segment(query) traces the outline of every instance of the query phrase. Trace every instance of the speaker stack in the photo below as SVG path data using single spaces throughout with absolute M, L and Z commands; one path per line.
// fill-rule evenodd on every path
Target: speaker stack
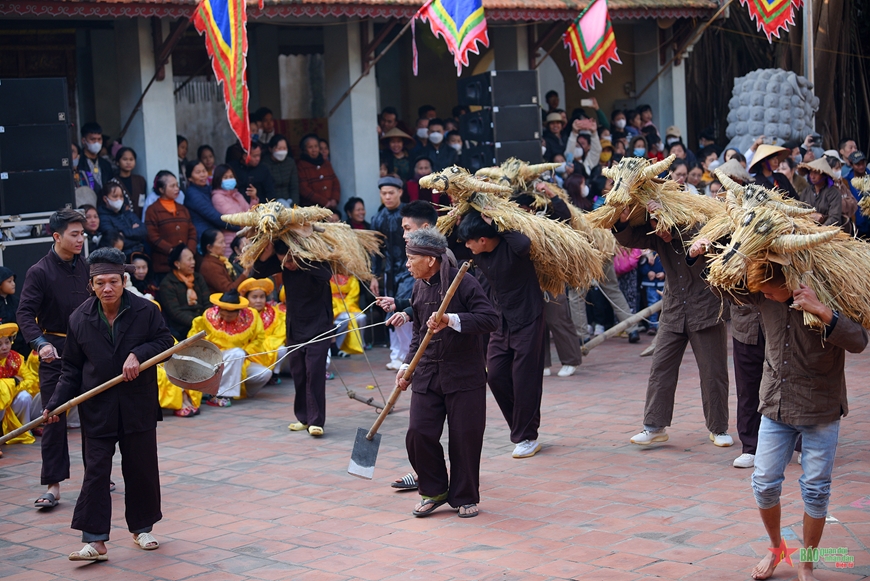
M 13 231 L 27 230 L 27 226 L 40 230 L 42 225 L 47 224 L 50 214 L 65 206 L 74 204 L 75 198 L 71 162 L 71 146 L 66 79 L 62 78 L 44 79 L 0 79 L 0 225 L 3 240 L 0 244 L 0 264 L 12 268 L 21 281 L 27 269 L 44 255 L 53 241 L 47 236 L 14 239 Z
M 481 107 L 460 117 L 460 134 L 464 143 L 473 145 L 463 150 L 462 165 L 472 173 L 481 168 L 500 164 L 509 158 L 514 157 L 532 163 L 542 163 L 541 134 L 541 110 L 538 103 L 538 72 L 534 71 L 493 71 L 458 80 L 458 101 L 460 105 Z

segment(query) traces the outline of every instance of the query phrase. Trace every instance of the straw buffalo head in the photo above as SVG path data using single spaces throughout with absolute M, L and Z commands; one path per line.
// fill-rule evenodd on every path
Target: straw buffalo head
M 606 197 L 606 205 L 623 207 L 635 201 L 634 196 L 637 190 L 652 180 L 656 179 L 658 175 L 668 170 L 675 157 L 673 155 L 659 162 L 652 163 L 644 158 L 630 157 L 623 158 L 617 165 L 602 170 L 603 175 L 613 180 L 614 185 Z

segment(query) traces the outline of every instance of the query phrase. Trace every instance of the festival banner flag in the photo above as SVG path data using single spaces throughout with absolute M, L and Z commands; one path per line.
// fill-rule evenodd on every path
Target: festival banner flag
M 440 36 L 444 39 L 457 67 L 457 76 L 461 75 L 462 67 L 469 65 L 469 53 L 479 54 L 480 46 L 489 47 L 489 42 L 482 0 L 429 0 L 417 13 L 413 19 L 420 18 L 425 22 L 429 22 L 432 32 L 436 37 Z M 414 26 L 412 22 L 413 50 L 413 70 L 415 77 L 418 71 L 417 60 L 417 51 Z
M 246 56 L 248 48 L 246 28 L 246 0 L 201 0 L 196 9 L 193 18 L 194 25 L 199 34 L 205 37 L 206 46 L 217 81 L 223 85 L 223 90 L 229 124 L 237 136 L 242 147 L 247 153 L 250 149 L 251 137 L 248 110 L 249 96 L 246 75 Z
M 794 26 L 794 11 L 802 6 L 803 0 L 740 0 L 741 4 L 747 6 L 751 18 L 756 21 L 757 29 L 764 32 L 770 43 L 773 36 L 780 37 L 780 29 L 787 31 L 789 25 Z
M 603 77 L 602 68 L 611 71 L 610 60 L 621 64 L 617 51 L 615 37 L 605 0 L 593 0 L 562 36 L 564 46 L 569 50 L 570 60 L 576 69 L 580 86 L 586 91 L 593 90 L 596 78 L 600 83 Z

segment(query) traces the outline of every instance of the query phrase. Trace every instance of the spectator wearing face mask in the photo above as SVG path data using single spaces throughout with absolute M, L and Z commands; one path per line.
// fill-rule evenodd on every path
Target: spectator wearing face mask
M 677 143 L 682 149 L 682 155 L 677 155 L 678 158 L 686 159 L 690 166 L 691 166 L 697 163 L 697 158 L 693 151 L 688 147 L 682 139 L 681 131 L 677 126 L 673 125 L 668 127 L 665 133 L 665 149 L 672 149 Z
M 647 142 L 645 137 L 641 135 L 638 135 L 630 139 L 629 143 L 629 147 L 626 153 L 627 156 L 644 158 L 647 154 Z
M 93 188 L 96 194 L 100 195 L 103 187 L 114 175 L 114 170 L 111 163 L 99 156 L 103 146 L 102 128 L 96 122 L 90 122 L 82 125 L 81 132 L 82 154 L 79 158 L 78 168 L 80 173 L 84 172 L 90 175 L 93 181 Z
M 444 131 L 444 123 L 441 119 L 435 118 L 429 120 L 428 131 L 428 140 L 427 144 L 423 150 L 422 154 L 429 158 L 432 164 L 434 172 L 439 172 L 458 163 L 458 155 L 455 149 L 447 145 L 444 141 L 445 136 Z
M 250 199 L 251 194 L 250 189 L 254 188 L 255 194 L 264 200 L 272 200 L 276 199 L 275 188 L 275 183 L 269 167 L 261 161 L 267 146 L 260 142 L 251 143 L 251 149 L 246 160 L 244 157 L 240 160 L 228 163 L 237 181 L 237 189 Z M 217 188 L 220 184 L 213 184 Z
M 575 161 L 572 165 L 572 171 L 566 177 L 564 181 L 564 188 L 572 202 L 576 206 L 585 211 L 590 211 L 594 208 L 592 200 L 589 196 L 590 192 L 589 186 L 586 182 L 585 168 L 581 162 Z
M 100 220 L 100 229 L 107 237 L 114 233 L 121 233 L 123 237 L 123 252 L 128 256 L 133 252 L 143 250 L 147 235 L 147 230 L 138 217 L 132 210 L 132 205 L 127 197 L 121 184 L 113 179 L 106 182 L 101 191 L 101 201 L 97 209 Z
M 430 118 L 420 116 L 417 121 L 414 138 L 416 145 L 410 150 L 411 157 L 415 158 L 421 155 L 428 142 L 429 128 Z
M 574 161 L 581 161 L 585 169 L 586 174 L 592 176 L 594 172 L 600 171 L 598 167 L 602 150 L 595 120 L 587 118 L 577 118 L 572 121 L 571 132 L 568 138 L 568 144 L 573 144 L 573 150 L 571 151 Z
M 660 161 L 664 159 L 664 145 L 654 125 L 648 125 L 642 129 L 642 133 L 646 139 L 647 145 L 647 152 L 646 157 L 651 160 Z
M 289 148 L 287 140 L 283 135 L 274 135 L 269 142 L 269 155 L 265 163 L 271 175 L 275 189 L 275 199 L 286 206 L 291 207 L 299 202 L 299 178 L 296 164 L 289 154 Z
M 627 127 L 627 119 L 624 111 L 620 109 L 616 109 L 611 114 L 610 126 L 612 133 L 612 139 L 616 140 L 628 136 Z
M 462 138 L 458 130 L 450 130 L 446 135 L 445 141 L 449 147 L 453 148 L 456 152 L 458 157 L 461 156 L 462 151 L 463 147 L 463 143 Z
M 222 215 L 246 212 L 259 202 L 256 190 L 249 186 L 248 199 L 237 190 L 237 181 L 231 168 L 225 165 L 221 165 L 215 168 L 211 201 L 215 209 Z M 224 256 L 228 257 L 231 253 L 231 244 L 236 232 L 232 230 L 222 230 L 226 242 L 219 248 Z

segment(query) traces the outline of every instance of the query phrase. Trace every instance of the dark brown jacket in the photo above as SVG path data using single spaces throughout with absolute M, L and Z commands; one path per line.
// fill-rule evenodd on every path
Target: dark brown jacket
M 795 425 L 812 425 L 830 423 L 849 413 L 844 369 L 846 352 L 861 353 L 868 344 L 868 334 L 859 324 L 841 315 L 826 336 L 804 325 L 803 312 L 790 308 L 791 302 L 781 303 L 765 299 L 762 294 L 757 293 L 739 297 L 742 301 L 757 304 L 762 315 L 766 342 L 765 365 L 759 394 L 760 402 L 758 411 L 773 420 Z
M 125 290 L 121 310 L 114 322 L 112 333 L 100 314 L 98 298 L 92 296 L 73 312 L 69 320 L 69 328 L 63 354 L 61 378 L 53 395 L 46 408 L 53 409 L 72 398 L 121 374 L 124 363 L 132 352 L 141 364 L 173 346 L 173 339 L 156 305 Z M 79 405 L 83 434 L 90 438 L 110 438 L 154 429 L 162 417 L 158 399 L 157 366 L 142 370 L 136 379 L 113 387 Z
M 498 313 L 490 303 L 476 279 L 471 274 L 465 274 L 445 312 L 459 315 L 461 332 L 456 331 L 450 327 L 443 329 L 432 337 L 412 377 L 411 390 L 417 393 L 426 393 L 432 383 L 437 381 L 443 394 L 486 388 L 486 357 L 480 336 L 497 330 L 500 320 Z M 442 283 L 439 272 L 428 281 L 417 280 L 414 285 L 411 301 L 413 312 L 413 338 L 406 360 L 408 364 L 412 360 L 427 330 L 426 321 L 439 309 L 442 299 Z M 450 280 L 445 283 L 449 286 L 459 270 L 455 268 L 450 268 Z
M 813 207 L 815 211 L 822 215 L 822 219 L 820 223 L 823 225 L 840 225 L 842 217 L 842 197 L 839 189 L 835 186 L 827 186 L 817 193 L 814 185 L 810 184 L 799 193 L 799 200 Z
M 227 269 L 224 263 L 218 258 L 210 254 L 203 256 L 199 271 L 208 286 L 210 293 L 223 293 L 232 288 L 234 284 L 234 280 Z
M 324 206 L 331 200 L 339 202 L 341 194 L 339 181 L 329 161 L 325 159 L 320 166 L 302 158 L 297 164 L 299 188 L 300 205 L 305 206 L 317 205 Z
M 197 233 L 190 216 L 189 209 L 177 202 L 175 214 L 169 211 L 158 201 L 149 206 L 145 213 L 145 225 L 147 229 L 148 240 L 152 249 L 152 264 L 154 272 L 167 273 L 171 270 L 168 260 L 169 254 L 174 247 L 180 244 L 185 244 L 192 252 L 196 254 Z
M 206 309 L 211 306 L 207 284 L 201 274 L 194 273 L 194 290 L 197 295 L 197 305 L 189 305 L 187 298 L 187 285 L 171 272 L 163 278 L 158 289 L 157 299 L 161 306 L 168 325 L 176 338 L 186 338 L 187 334 L 191 327 L 193 319 L 203 314 Z
M 682 238 L 676 235 L 671 242 L 667 243 L 655 234 L 649 234 L 653 229 L 649 222 L 633 228 L 626 223 L 618 223 L 614 228 L 614 235 L 619 243 L 628 248 L 650 248 L 657 252 L 666 275 L 662 309 L 658 328 L 677 333 L 683 333 L 703 330 L 718 324 L 724 319 L 719 315 L 728 311 L 721 298 L 713 293 L 702 278 L 703 273 L 707 265 L 706 257 L 700 256 L 694 260 L 687 257 L 683 240 L 689 240 L 695 232 L 682 233 Z
M 731 320 L 731 334 L 734 339 L 746 345 L 758 345 L 758 333 L 761 326 L 761 316 L 757 306 L 750 304 L 740 304 L 732 303 L 730 308 Z

